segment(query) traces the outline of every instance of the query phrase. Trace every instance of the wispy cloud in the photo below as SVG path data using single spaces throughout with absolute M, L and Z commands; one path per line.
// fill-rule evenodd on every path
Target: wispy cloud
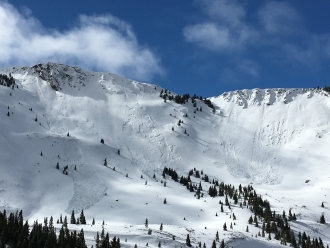
M 207 1 L 198 0 L 194 3 L 200 7 L 207 17 L 206 21 L 203 23 L 199 23 L 191 25 L 185 27 L 183 31 L 184 38 L 188 42 L 194 43 L 209 50 L 211 50 L 223 53 L 236 53 L 245 48 L 247 43 L 252 42 L 256 39 L 258 34 L 255 31 L 253 27 L 244 22 L 245 10 L 234 1 L 225 0 Z
M 271 34 L 276 35 L 290 35 L 294 34 L 299 33 L 303 30 L 303 19 L 298 12 L 293 9 L 288 3 L 282 2 L 269 2 L 261 7 L 258 13 L 258 17 L 263 29 L 260 32 L 264 31 Z
M 78 25 L 65 31 L 53 30 L 48 30 L 35 18 L 31 14 L 27 9 L 21 13 L 10 4 L 5 2 L 0 2 L 0 66 L 17 65 L 31 65 L 36 63 L 49 61 L 65 63 L 80 66 L 87 69 L 92 69 L 100 71 L 109 71 L 137 79 L 144 80 L 149 80 L 155 75 L 165 73 L 159 59 L 152 50 L 147 47 L 140 45 L 137 40 L 131 25 L 109 14 L 100 16 L 89 16 L 83 15 L 79 16 Z
M 198 23 L 190 24 L 183 29 L 183 34 L 185 41 L 196 45 L 210 51 L 215 52 L 227 59 L 231 69 L 237 71 L 244 72 L 254 77 L 259 76 L 260 66 L 255 62 L 259 57 L 270 58 L 270 62 L 278 62 L 306 66 L 310 68 L 314 68 L 321 64 L 322 60 L 326 59 L 330 60 L 330 34 L 315 34 L 309 31 L 304 24 L 304 18 L 289 3 L 273 1 L 267 2 L 256 11 L 252 21 L 247 12 L 247 8 L 239 2 L 234 0 L 195 0 L 194 4 L 198 7 L 204 15 L 204 20 Z M 255 51 L 253 53 L 246 51 Z M 235 59 L 231 58 L 235 55 Z

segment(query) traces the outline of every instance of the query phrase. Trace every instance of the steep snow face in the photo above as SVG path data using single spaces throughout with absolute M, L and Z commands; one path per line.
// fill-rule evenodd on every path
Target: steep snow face
M 214 220 L 215 212 L 219 212 L 219 199 L 197 200 L 181 186 L 167 178 L 168 186 L 164 187 L 159 179 L 164 166 L 174 168 L 182 176 L 194 167 L 214 178 L 237 186 L 252 183 L 256 190 L 269 200 L 274 210 L 282 212 L 290 209 L 297 214 L 300 222 L 293 228 L 330 240 L 322 234 L 330 233 L 329 226 L 317 225 L 321 212 L 330 217 L 329 208 L 319 208 L 322 202 L 328 202 L 330 173 L 328 148 L 330 143 L 329 114 L 330 101 L 326 92 L 312 89 L 258 89 L 229 92 L 210 99 L 216 108 L 215 113 L 200 100 L 196 100 L 196 108 L 191 101 L 181 105 L 169 100 L 165 101 L 159 96 L 162 89 L 155 85 L 140 83 L 110 73 L 86 71 L 76 67 L 52 63 L 29 67 L 1 69 L 0 73 L 13 74 L 18 88 L 0 87 L 0 107 L 2 114 L 0 121 L 0 208 L 6 208 L 10 210 L 23 209 L 30 219 L 53 215 L 55 219 L 61 214 L 84 210 L 87 217 L 108 221 L 124 228 L 125 224 L 140 225 L 147 217 L 152 225 L 168 224 L 171 231 L 180 230 L 183 244 L 188 229 L 196 241 L 203 240 L 210 243 L 214 238 L 214 234 L 225 221 L 230 222 L 228 215 Z M 236 209 L 240 215 L 235 232 L 245 233 L 246 222 L 252 212 Z M 135 226 L 131 231 L 141 236 L 141 227 Z M 68 175 L 62 174 L 66 164 Z M 204 183 L 203 187 L 206 191 L 210 184 Z M 171 203 L 163 205 L 164 197 Z M 103 166 L 106 158 L 108 166 Z M 60 170 L 55 168 L 59 162 Z M 91 238 L 95 231 L 91 229 Z
M 216 98 L 211 98 L 217 107 L 222 116 L 219 120 L 219 126 L 220 134 L 223 140 L 223 148 L 227 166 L 233 176 L 236 172 L 238 177 L 246 177 L 257 183 L 277 184 L 282 182 L 284 176 L 296 178 L 300 176 L 304 177 L 311 164 L 313 164 L 313 170 L 324 168 L 328 165 L 323 156 L 327 156 L 325 152 L 325 147 L 328 142 L 330 132 L 329 125 L 330 115 L 328 94 L 320 90 L 312 89 L 268 89 L 264 90 L 254 89 L 225 93 Z

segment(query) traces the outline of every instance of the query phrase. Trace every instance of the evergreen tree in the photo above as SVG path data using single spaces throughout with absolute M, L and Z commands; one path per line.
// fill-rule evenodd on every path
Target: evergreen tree
M 72 210 L 71 219 L 70 220 L 70 224 L 76 224 L 76 220 L 74 210 Z
M 120 150 L 118 148 L 117 154 L 120 155 Z
M 320 218 L 320 222 L 321 224 L 325 224 L 326 223 L 325 218 L 323 213 Z
M 216 248 L 216 242 L 217 241 L 213 240 L 211 248 Z
M 63 224 L 66 228 L 68 223 L 67 220 L 67 216 L 65 216 Z
M 145 223 L 145 227 L 148 228 L 148 219 L 146 217 Z
M 219 234 L 217 230 L 215 239 L 218 243 L 219 239 Z
M 223 226 L 223 230 L 226 231 L 227 231 L 226 221 Z
M 107 166 L 107 158 L 105 158 L 104 161 L 104 166 Z
M 252 224 L 253 222 L 252 215 L 251 215 L 248 221 L 249 224 Z
M 189 234 L 187 234 L 186 243 L 187 246 L 190 247 L 191 247 L 191 244 Z
M 166 198 L 165 198 L 163 203 L 166 204 L 167 204 Z
M 99 232 L 97 232 L 96 239 L 96 248 L 100 248 L 100 239 Z
M 79 221 L 80 219 L 80 224 L 81 224 L 85 225 L 86 223 L 86 221 L 83 210 L 82 209 L 80 216 Z
M 163 224 L 161 223 L 160 227 L 160 231 L 163 231 Z
M 249 232 L 249 229 L 247 225 L 246 232 Z
M 224 239 L 222 239 L 220 246 L 220 248 L 225 248 L 225 246 Z

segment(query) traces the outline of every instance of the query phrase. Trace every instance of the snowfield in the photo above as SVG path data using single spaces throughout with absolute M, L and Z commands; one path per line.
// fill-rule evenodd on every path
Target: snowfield
M 151 84 L 141 83 L 109 73 L 92 72 L 61 64 L 49 63 L 29 67 L 0 69 L 0 73 L 14 76 L 18 89 L 0 85 L 0 148 L 0 208 L 9 211 L 21 209 L 31 225 L 35 219 L 53 216 L 55 221 L 62 215 L 70 217 L 72 209 L 77 215 L 84 210 L 88 225 L 69 225 L 70 230 L 84 229 L 88 246 L 95 245 L 96 232 L 101 232 L 103 220 L 110 237 L 120 237 L 122 247 L 145 247 L 146 243 L 151 247 L 158 247 L 158 241 L 165 247 L 184 247 L 188 233 L 194 247 L 200 242 L 210 248 L 218 230 L 220 239 L 225 239 L 228 247 L 282 247 L 278 240 L 255 236 L 262 228 L 247 224 L 252 211 L 233 204 L 231 209 L 224 205 L 224 213 L 220 211 L 219 201 L 224 202 L 225 197 L 211 198 L 206 192 L 211 183 L 204 182 L 200 178 L 190 177 L 197 184 L 202 181 L 204 196 L 198 199 L 183 186 L 168 177 L 162 178 L 163 167 L 175 169 L 179 175 L 187 176 L 190 169 L 202 170 L 211 180 L 215 179 L 235 187 L 251 185 L 263 199 L 268 199 L 272 209 L 279 213 L 291 211 L 297 215 L 297 221 L 289 223 L 294 233 L 303 232 L 312 237 L 321 238 L 324 244 L 330 244 L 330 225 L 318 223 L 322 213 L 330 223 L 330 153 L 330 102 L 328 93 L 318 89 L 257 89 L 228 92 L 210 99 L 215 108 L 215 114 L 202 100 L 196 100 L 197 107 L 203 110 L 198 112 L 191 102 L 178 104 L 160 97 L 161 87 Z M 63 174 L 64 166 L 68 166 L 67 175 Z M 228 227 L 227 231 L 222 230 L 225 221 Z M 147 229 L 144 224 L 147 217 L 149 224 Z M 97 225 L 90 225 L 94 217 Z M 152 235 L 147 234 L 148 228 L 152 229 Z M 238 218 L 233 222 L 232 213 Z M 235 222 L 232 230 L 228 226 Z M 61 169 L 55 169 L 58 162 Z M 163 222 L 163 230 L 158 230 Z

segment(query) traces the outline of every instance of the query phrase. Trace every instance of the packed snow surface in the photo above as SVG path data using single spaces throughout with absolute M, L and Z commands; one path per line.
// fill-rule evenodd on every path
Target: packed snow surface
M 280 213 L 290 210 L 297 215 L 298 221 L 289 223 L 295 232 L 304 232 L 312 237 L 321 237 L 325 244 L 330 244 L 330 225 L 317 223 L 322 213 L 330 222 L 330 155 L 328 151 L 330 144 L 330 103 L 328 93 L 318 89 L 257 89 L 228 92 L 210 99 L 215 108 L 215 114 L 202 100 L 196 100 L 198 112 L 190 100 L 182 105 L 159 97 L 162 88 L 155 85 L 137 82 L 109 73 L 92 72 L 60 64 L 48 63 L 30 67 L 1 69 L 0 73 L 7 74 L 11 73 L 17 83 L 14 89 L 0 85 L 0 107 L 2 114 L 0 121 L 0 208 L 10 211 L 22 209 L 29 221 L 53 216 L 56 221 L 61 214 L 69 218 L 72 210 L 79 214 L 83 208 L 88 224 L 95 217 L 96 225 L 79 226 L 69 225 L 70 229 L 84 229 L 89 245 L 94 244 L 94 238 L 103 221 L 111 237 L 119 235 L 123 247 L 144 246 L 148 242 L 150 247 L 156 247 L 161 240 L 163 247 L 182 247 L 188 233 L 194 246 L 200 241 L 210 247 L 217 230 L 229 247 L 281 247 L 278 241 L 255 236 L 260 229 L 251 225 L 249 232 L 245 231 L 251 211 L 237 207 L 220 214 L 219 200 L 224 201 L 222 197 L 210 198 L 206 193 L 210 183 L 201 182 L 206 196 L 198 199 L 184 187 L 168 177 L 164 179 L 161 174 L 165 166 L 175 169 L 179 175 L 187 176 L 188 171 L 194 168 L 204 171 L 209 177 L 235 186 L 251 184 L 262 197 L 269 200 L 273 209 Z M 232 211 L 238 217 L 232 231 L 223 231 L 222 226 L 225 221 L 229 227 Z M 147 217 L 153 233 L 148 235 L 144 222 Z M 64 166 L 68 166 L 68 175 L 63 174 Z M 164 226 L 163 231 L 158 230 L 161 222 Z M 201 179 L 193 178 L 194 182 L 199 183 Z M 55 169 L 58 162 L 61 169 Z M 106 158 L 108 166 L 103 166 Z M 166 197 L 167 204 L 162 204 Z M 326 207 L 321 208 L 322 201 Z M 184 122 L 178 125 L 180 119 Z

